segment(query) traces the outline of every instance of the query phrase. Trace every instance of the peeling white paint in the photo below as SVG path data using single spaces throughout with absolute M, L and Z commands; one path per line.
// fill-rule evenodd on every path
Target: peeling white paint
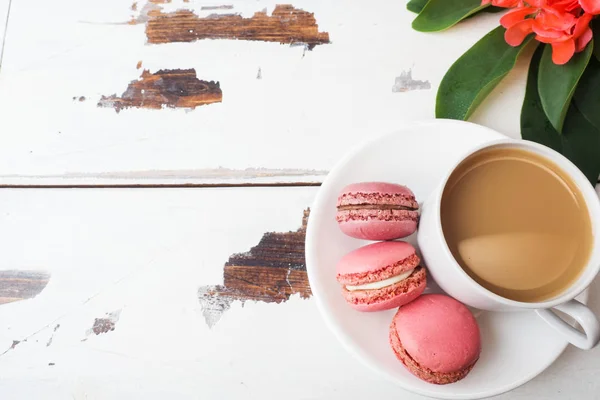
M 224 312 L 226 312 L 231 306 L 234 300 L 233 298 L 227 296 L 213 295 L 208 293 L 217 289 L 217 286 L 210 285 L 212 286 L 203 286 L 198 289 L 198 297 L 201 307 L 204 320 L 209 328 L 213 328 L 221 318 Z
M 399 92 L 406 92 L 416 90 L 426 90 L 431 89 L 431 85 L 429 81 L 425 80 L 416 80 L 412 78 L 412 69 L 402 72 L 400 76 L 396 77 L 394 85 L 392 87 L 392 92 L 396 93 Z

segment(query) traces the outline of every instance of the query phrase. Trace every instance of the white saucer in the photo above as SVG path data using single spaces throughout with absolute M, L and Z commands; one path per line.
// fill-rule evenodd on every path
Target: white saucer
M 474 369 L 465 379 L 450 385 L 433 385 L 420 380 L 409 373 L 395 357 L 388 343 L 388 330 L 394 311 L 371 313 L 361 313 L 352 309 L 345 303 L 335 276 L 335 265 L 343 255 L 367 242 L 350 238 L 342 234 L 335 220 L 337 194 L 346 184 L 362 181 L 385 181 L 405 184 L 413 190 L 420 203 L 432 192 L 444 173 L 464 153 L 475 146 L 504 136 L 487 128 L 464 122 L 441 120 L 429 122 L 411 124 L 394 133 L 381 136 L 361 145 L 339 162 L 330 173 L 321 188 L 311 211 L 306 238 L 306 255 L 308 275 L 312 291 L 326 322 L 347 349 L 366 364 L 406 389 L 422 395 L 447 399 L 474 399 L 497 395 L 517 387 L 532 379 L 553 363 L 567 346 L 567 342 L 533 312 L 498 313 L 492 312 L 480 312 L 477 318 L 482 333 L 482 354 Z M 586 290 L 578 299 L 587 302 L 588 294 Z M 416 238 L 414 234 L 408 240 L 416 245 Z M 428 289 L 435 291 L 434 284 Z

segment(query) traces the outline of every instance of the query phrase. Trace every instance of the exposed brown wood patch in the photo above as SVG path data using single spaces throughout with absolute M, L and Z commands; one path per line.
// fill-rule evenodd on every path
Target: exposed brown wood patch
M 87 335 L 93 334 L 98 335 L 110 332 L 115 330 L 116 324 L 120 317 L 121 309 L 113 312 L 106 314 L 106 316 L 102 318 L 96 318 L 92 327 L 87 333 Z
M 106 318 L 102 318 L 98 319 L 95 319 L 95 321 L 92 329 L 94 334 L 98 335 L 104 333 L 106 333 L 110 331 L 114 331 L 115 327 L 115 323 L 112 321 Z
M 291 295 L 298 294 L 303 298 L 308 298 L 312 295 L 307 276 L 304 251 L 305 243 L 306 226 L 310 210 L 306 209 L 304 213 L 301 227 L 297 230 L 284 233 L 280 232 L 271 232 L 265 233 L 258 244 L 245 253 L 233 254 L 225 264 L 223 276 L 224 280 L 223 285 L 200 287 L 198 294 L 206 322 L 211 328 L 218 320 L 235 299 L 244 302 L 248 300 L 279 303 L 288 300 Z
M 7 271 L 0 271 L 0 305 L 26 299 L 32 298 L 36 296 L 45 288 L 48 283 L 50 278 L 50 274 L 40 271 L 22 271 L 11 270 Z
M 180 10 L 170 13 L 164 13 L 160 10 L 152 10 L 148 12 L 148 19 L 146 25 L 146 34 L 149 43 L 190 42 L 205 39 L 232 39 L 256 41 L 278 42 L 284 44 L 305 44 L 310 50 L 317 45 L 329 43 L 329 34 L 325 32 L 319 32 L 314 14 L 294 7 L 290 5 L 277 5 L 270 17 L 265 11 L 256 12 L 252 18 L 245 18 L 237 14 L 217 15 L 211 15 L 202 19 L 190 10 Z
M 142 61 L 140 59 L 136 65 L 136 69 L 141 69 L 142 65 Z
M 195 69 L 160 70 L 155 73 L 151 73 L 147 70 L 142 71 L 141 79 L 131 81 L 126 90 L 120 97 L 115 94 L 108 96 L 102 96 L 98 104 L 99 107 L 110 107 L 119 112 L 124 108 L 134 107 L 138 108 L 159 109 L 164 107 L 177 108 L 189 108 L 193 109 L 198 106 L 214 103 L 222 102 L 222 93 L 219 82 L 198 80 Z

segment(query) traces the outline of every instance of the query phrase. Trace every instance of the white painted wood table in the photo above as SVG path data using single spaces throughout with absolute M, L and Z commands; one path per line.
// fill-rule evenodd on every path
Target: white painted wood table
M 497 23 L 498 15 L 486 15 L 437 36 L 412 32 L 404 1 L 340 2 L 299 0 L 288 6 L 269 1 L 120 0 L 86 1 L 0 0 L 2 57 L 0 64 L 0 240 L 4 244 L 0 261 L 0 399 L 276 399 L 419 398 L 380 378 L 346 353 L 322 323 L 307 283 L 303 255 L 303 221 L 320 183 L 335 161 L 359 141 L 397 128 L 407 121 L 433 117 L 435 92 L 446 69 L 468 47 Z M 499 399 L 600 399 L 600 349 L 584 352 L 569 348 L 556 364 L 529 383 Z M 508 77 L 472 119 L 518 138 L 518 114 L 524 90 L 522 64 Z M 600 312 L 600 283 L 592 286 L 591 305 Z

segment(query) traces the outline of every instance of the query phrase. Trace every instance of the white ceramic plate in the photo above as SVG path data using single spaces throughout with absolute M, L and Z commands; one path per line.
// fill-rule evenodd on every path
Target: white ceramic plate
M 311 211 L 306 238 L 306 251 L 307 267 L 311 288 L 326 322 L 347 349 L 366 364 L 406 389 L 422 395 L 447 399 L 475 399 L 496 395 L 512 389 L 532 379 L 553 363 L 568 344 L 533 312 L 498 313 L 482 311 L 477 317 L 482 336 L 482 350 L 481 357 L 472 371 L 465 379 L 450 385 L 433 385 L 420 380 L 409 373 L 395 357 L 388 343 L 388 328 L 395 311 L 372 313 L 361 313 L 352 309 L 345 303 L 335 276 L 335 265 L 342 255 L 368 242 L 349 238 L 341 233 L 335 220 L 337 194 L 346 184 L 362 181 L 385 181 L 404 184 L 411 188 L 421 203 L 432 192 L 444 174 L 459 157 L 474 146 L 504 136 L 485 127 L 463 122 L 444 120 L 413 123 L 396 132 L 375 138 L 361 145 L 339 162 L 330 173 L 321 188 Z M 588 296 L 586 291 L 578 299 L 585 302 Z M 416 239 L 414 234 L 408 240 L 416 245 Z

